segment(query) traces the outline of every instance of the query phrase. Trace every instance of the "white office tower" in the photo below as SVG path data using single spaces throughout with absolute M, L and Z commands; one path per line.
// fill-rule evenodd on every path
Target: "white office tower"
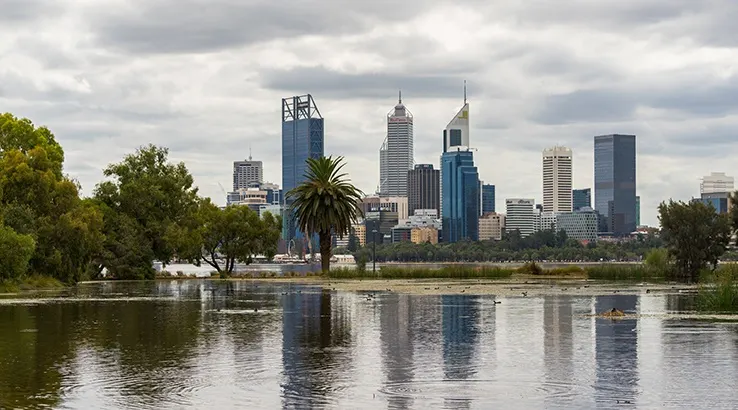
M 467 94 L 466 81 L 464 81 L 464 100 L 461 108 L 443 131 L 443 152 L 462 150 L 467 150 L 470 146 L 470 131 L 469 108 L 469 104 L 467 100 Z M 439 160 L 440 178 L 440 201 L 442 210 L 443 194 L 443 177 L 442 173 L 443 171 L 442 154 Z
M 571 149 L 559 146 L 552 147 L 542 151 L 543 169 L 543 212 L 570 212 L 573 210 L 572 195 L 572 153 Z
M 256 184 L 261 184 L 263 181 L 263 166 L 262 161 L 252 161 L 251 155 L 247 161 L 234 161 L 233 166 L 233 191 L 237 191 L 240 189 L 246 189 Z
M 702 194 L 732 192 L 734 189 L 734 177 L 728 176 L 722 172 L 714 172 L 709 175 L 702 178 L 700 189 Z
M 413 115 L 403 106 L 400 92 L 398 103 L 387 115 L 387 135 L 380 150 L 380 195 L 385 196 L 408 196 L 408 171 L 412 169 L 414 164 L 413 129 Z
M 536 229 L 536 220 L 535 203 L 534 199 L 514 198 L 506 199 L 506 215 L 505 228 L 506 232 L 511 232 L 515 230 L 519 231 L 522 237 L 530 236 Z

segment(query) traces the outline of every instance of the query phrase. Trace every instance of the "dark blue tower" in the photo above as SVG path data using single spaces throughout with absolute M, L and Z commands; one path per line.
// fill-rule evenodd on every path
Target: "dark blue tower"
M 480 188 L 478 172 L 474 164 L 472 151 L 463 151 L 459 150 L 442 153 L 442 193 L 443 197 L 442 204 L 443 241 L 450 243 L 466 239 L 478 241 L 478 226 L 480 199 Z

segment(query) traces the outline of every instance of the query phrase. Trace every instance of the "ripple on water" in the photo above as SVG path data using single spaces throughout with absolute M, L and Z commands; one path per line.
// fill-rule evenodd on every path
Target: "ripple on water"
M 587 387 L 569 383 L 538 381 L 482 380 L 477 379 L 471 380 L 445 379 L 447 380 L 421 380 L 389 383 L 380 389 L 380 393 L 395 398 L 435 400 L 472 400 L 484 397 L 521 397 L 527 400 L 548 399 L 555 399 L 564 401 L 568 399 L 572 399 L 584 393 Z

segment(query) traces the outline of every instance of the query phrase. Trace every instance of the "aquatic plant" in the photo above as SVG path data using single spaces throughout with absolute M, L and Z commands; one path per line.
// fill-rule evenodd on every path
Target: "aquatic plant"
M 653 280 L 665 280 L 665 272 L 657 269 L 652 269 L 646 266 L 639 264 L 623 264 L 619 265 L 613 264 L 601 264 L 603 265 L 589 266 L 584 269 L 590 279 L 609 280 L 630 280 L 634 281 Z
M 368 278 L 397 279 L 502 279 L 511 277 L 515 270 L 493 266 L 451 265 L 434 269 L 422 267 L 405 267 L 383 266 L 375 273 L 371 271 L 362 271 L 358 269 L 338 268 L 333 269 L 327 274 L 331 278 L 349 279 Z

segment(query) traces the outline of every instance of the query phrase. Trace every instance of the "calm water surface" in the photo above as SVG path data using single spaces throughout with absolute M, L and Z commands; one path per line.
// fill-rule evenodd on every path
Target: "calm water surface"
M 645 294 L 641 296 L 554 296 L 542 298 L 497 298 L 503 302 L 495 305 L 493 296 L 425 296 L 378 294 L 372 301 L 362 294 L 333 292 L 307 286 L 240 282 L 217 283 L 203 280 L 86 284 L 72 291 L 68 298 L 32 300 L 0 299 L 0 408 L 130 409 L 329 408 L 456 408 L 551 408 L 574 409 L 613 408 L 738 408 L 738 328 L 734 324 L 675 320 L 657 314 L 682 309 L 687 301 L 677 296 Z M 652 315 L 629 320 L 614 321 L 583 316 L 614 307 Z

